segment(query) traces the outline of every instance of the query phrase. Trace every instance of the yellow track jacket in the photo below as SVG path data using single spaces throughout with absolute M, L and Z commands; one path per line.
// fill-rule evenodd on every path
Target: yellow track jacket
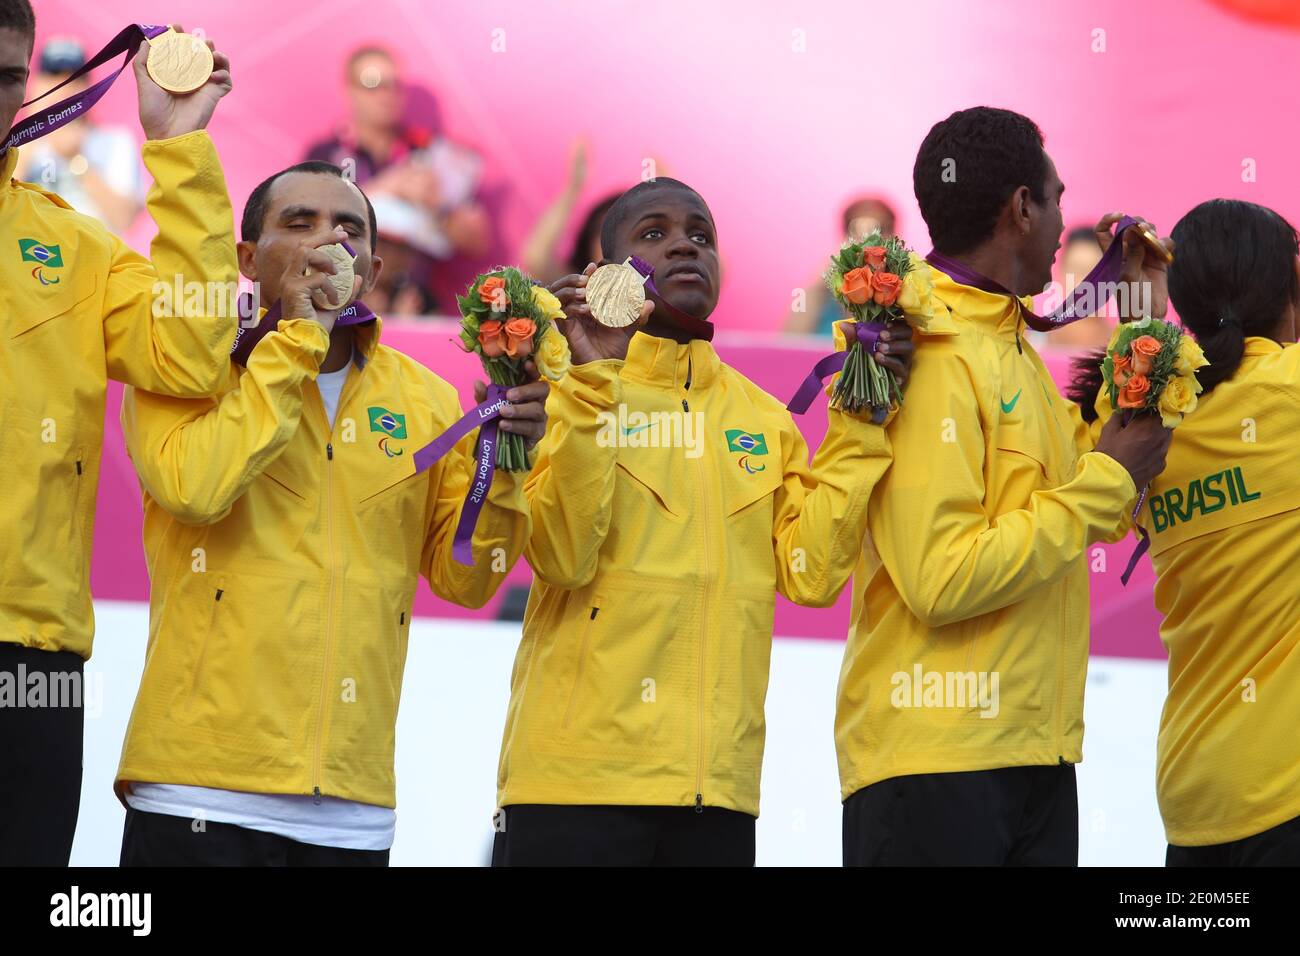
M 1169 689 L 1160 724 L 1157 753 L 1157 793 L 1169 843 L 1185 846 L 1213 845 L 1253 836 L 1300 815 L 1300 532 L 1300 347 L 1251 336 L 1236 375 L 1216 387 L 1175 430 L 1165 469 L 1153 482 L 1139 519 L 1151 536 L 1151 558 L 1157 574 L 1155 602 L 1164 617 L 1160 635 L 1169 652 Z
M 918 348 L 904 410 L 888 428 L 896 460 L 873 494 L 868 517 L 870 531 L 854 576 L 851 630 L 841 670 L 835 732 L 843 797 L 883 779 L 913 774 L 1081 761 L 1089 625 L 1088 544 L 1124 532 L 1136 492 L 1128 472 L 1109 456 L 1090 451 L 1094 440 L 1074 404 L 1061 397 L 1037 353 L 1019 337 L 1020 312 L 1012 300 L 958 284 L 933 269 L 937 315 L 946 307 L 960 332 L 944 338 L 926 337 Z
M 498 780 L 500 807 L 527 803 L 718 806 L 757 815 L 765 727 L 764 715 L 776 591 L 803 605 L 831 605 L 849 577 L 862 538 L 869 494 L 890 461 L 885 429 L 831 410 L 827 435 L 810 470 L 807 447 L 784 405 L 720 361 L 712 346 L 700 340 L 686 345 L 641 333 L 632 338 L 626 359 L 576 365 L 551 394 L 549 428 L 527 488 L 534 525 L 526 555 L 536 575 L 514 668 Z
M 128 389 L 121 412 L 126 440 L 144 490 L 144 538 L 151 580 L 150 631 L 143 677 L 124 745 L 117 782 L 149 781 L 271 793 L 328 795 L 392 808 L 395 804 L 394 735 L 415 588 L 422 573 L 439 596 L 470 607 L 485 604 L 522 551 L 530 529 L 521 475 L 497 473 L 474 534 L 474 566 L 461 566 L 452 557 L 453 533 L 470 480 L 476 431 L 430 469 L 417 475 L 411 458 L 462 415 L 455 389 L 413 359 L 379 344 L 379 323 L 356 330 L 357 360 L 344 386 L 332 430 L 314 380 L 330 341 L 321 326 L 306 320 L 284 320 L 252 350 L 246 370 L 234 365 L 218 399 L 179 400 Z
M 212 395 L 226 374 L 237 321 L 233 305 L 238 275 L 231 208 L 222 171 L 209 137 L 202 131 L 143 145 L 143 158 L 154 179 L 147 206 L 159 229 L 148 260 L 129 249 L 97 221 L 73 211 L 61 198 L 11 178 L 19 156 L 15 147 L 0 155 L 0 338 L 0 488 L 4 489 L 3 543 L 0 547 L 0 641 L 90 657 L 93 631 L 89 570 L 108 378 L 175 396 Z M 232 303 L 215 314 L 155 312 L 156 284 L 171 289 L 178 283 L 200 289 L 221 288 L 229 298 L 196 297 L 195 301 Z

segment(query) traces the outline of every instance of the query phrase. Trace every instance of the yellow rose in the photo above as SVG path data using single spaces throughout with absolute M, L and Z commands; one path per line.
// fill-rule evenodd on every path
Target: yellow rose
M 933 317 L 933 304 L 931 299 L 933 284 L 929 266 L 924 260 L 913 253 L 910 258 L 911 267 L 904 279 L 896 304 L 903 310 L 910 324 L 923 331 L 927 330 L 929 322 Z
M 1195 382 L 1194 375 L 1195 370 L 1208 365 L 1209 363 L 1199 345 L 1192 336 L 1185 334 L 1180 338 L 1179 352 L 1174 369 L 1177 375 L 1191 380 L 1198 395 L 1202 390 L 1199 382 Z
M 553 325 L 543 336 L 539 345 L 535 347 L 533 358 L 540 373 L 550 381 L 559 381 L 569 371 L 571 364 L 571 354 L 565 337 Z
M 564 319 L 564 313 L 559 300 L 543 286 L 537 285 L 531 287 L 534 304 L 539 307 L 546 318 L 553 320 L 557 318 Z
M 1177 375 L 1170 378 L 1160 396 L 1157 404 L 1164 426 L 1171 429 L 1177 426 L 1182 420 L 1183 416 L 1194 410 L 1198 404 L 1196 383 L 1193 378 Z

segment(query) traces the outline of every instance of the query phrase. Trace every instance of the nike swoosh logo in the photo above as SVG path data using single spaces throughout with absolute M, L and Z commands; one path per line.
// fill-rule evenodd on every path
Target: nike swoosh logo
M 650 424 L 646 424 L 635 428 L 631 428 L 623 427 L 623 435 L 630 435 L 650 427 Z
M 1003 413 L 1010 413 L 1014 408 L 1017 403 L 1022 391 L 1022 388 L 1014 395 L 1010 402 L 1004 400 L 1000 400 L 1001 408 Z

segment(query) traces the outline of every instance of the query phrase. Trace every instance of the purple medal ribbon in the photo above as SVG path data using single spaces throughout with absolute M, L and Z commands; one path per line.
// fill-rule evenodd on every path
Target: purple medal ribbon
M 257 313 L 257 306 L 251 294 L 243 293 L 238 300 L 239 325 L 231 352 L 231 360 L 245 367 L 251 352 L 265 336 L 276 329 L 281 316 L 280 302 L 275 302 L 255 325 L 247 324 L 254 321 Z M 362 324 L 373 320 L 377 317 L 365 304 L 357 300 L 340 311 L 335 323 L 336 328 Z
M 1149 533 L 1142 525 L 1135 523 L 1135 528 L 1139 538 L 1138 544 L 1130 558 L 1125 570 L 1121 575 L 1121 586 L 1126 586 L 1140 559 L 1149 549 L 1151 541 Z M 1138 497 L 1137 503 L 1132 514 L 1132 518 L 1135 522 L 1142 508 L 1150 485 L 1143 487 Z
M 846 343 L 846 349 L 829 354 L 818 361 L 787 405 L 788 410 L 796 414 L 805 413 L 820 390 L 826 377 L 842 370 L 848 355 L 848 348 L 852 343 Z M 854 321 L 850 323 L 855 331 L 858 344 L 870 355 L 876 352 L 880 333 L 885 329 L 885 324 L 881 322 L 864 323 Z
M 11 132 L 0 148 L 0 152 L 39 138 L 81 117 L 107 92 L 138 51 L 140 42 L 156 37 L 167 31 L 167 25 L 131 24 L 125 28 L 83 66 L 62 82 L 45 93 L 23 104 L 29 106 L 45 98 L 64 86 L 124 52 L 128 54 L 122 64 L 115 72 L 81 92 L 65 99 L 48 108 L 41 114 L 29 117 L 11 128 Z
M 1010 296 L 1020 306 L 1027 325 L 1034 330 L 1044 332 L 1065 326 L 1090 314 L 1076 311 L 1086 297 L 1094 312 L 1100 310 L 1106 303 L 1122 270 L 1123 256 L 1121 237 L 1125 230 L 1137 224 L 1136 218 L 1126 216 L 1117 223 L 1114 239 L 1099 262 L 1065 299 L 1059 308 L 1048 316 L 1040 317 L 1025 307 L 1013 293 L 1002 285 L 952 258 L 933 250 L 926 256 L 926 261 L 958 283 L 991 293 Z M 1096 296 L 1096 288 L 1100 284 L 1105 294 L 1100 300 Z
M 495 469 L 498 427 L 502 409 L 507 403 L 505 385 L 489 384 L 486 400 L 472 409 L 432 442 L 417 451 L 413 457 L 416 475 L 426 470 L 447 453 L 467 434 L 475 428 L 480 428 L 476 451 L 476 464 L 453 538 L 453 557 L 459 564 L 473 565 L 472 538 L 478 518 L 491 486 Z
M 713 323 L 688 315 L 670 304 L 659 292 L 653 280 L 654 268 L 646 260 L 634 255 L 630 257 L 629 264 L 645 278 L 645 286 L 653 294 L 658 297 L 670 319 L 679 327 L 691 334 L 693 338 L 708 342 L 712 340 L 714 333 Z

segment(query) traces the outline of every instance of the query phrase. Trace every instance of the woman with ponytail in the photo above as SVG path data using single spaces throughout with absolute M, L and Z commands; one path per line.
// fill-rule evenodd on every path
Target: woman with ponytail
M 1151 536 L 1151 557 L 1157 576 L 1155 603 L 1164 616 L 1160 635 L 1169 653 L 1169 687 L 1158 736 L 1157 793 L 1169 845 L 1168 866 L 1300 865 L 1300 544 L 1300 346 L 1295 345 L 1300 311 L 1300 249 L 1295 228 L 1272 210 L 1247 202 L 1218 199 L 1194 207 L 1172 230 L 1177 255 L 1168 272 L 1169 300 L 1211 364 L 1196 374 L 1204 389 L 1197 407 L 1175 431 L 1164 471 L 1152 482 L 1139 520 Z M 1077 373 L 1074 392 L 1098 396 L 1098 386 Z M 1096 405 L 1104 418 L 1110 411 L 1102 398 Z

